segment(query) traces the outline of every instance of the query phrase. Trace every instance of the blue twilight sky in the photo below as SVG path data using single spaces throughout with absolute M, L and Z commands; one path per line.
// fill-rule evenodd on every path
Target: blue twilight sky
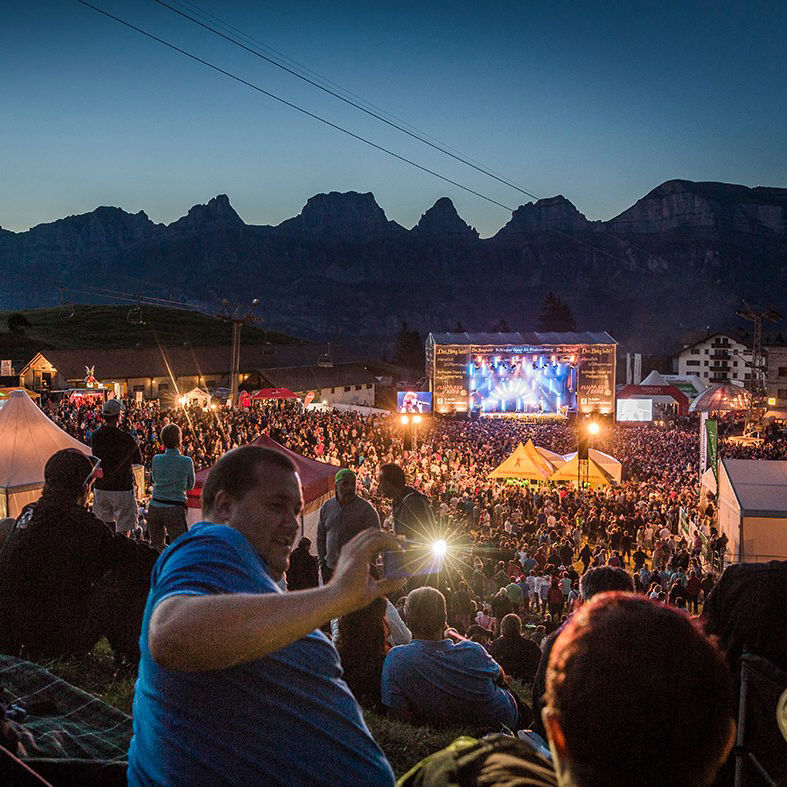
M 677 178 L 787 187 L 787 5 L 783 2 L 501 2 L 254 2 L 191 0 L 198 7 L 438 139 L 539 196 L 564 195 L 591 219 L 610 219 L 664 180 Z M 134 33 L 72 0 L 0 1 L 0 226 L 16 231 L 103 205 L 115 205 L 169 223 L 218 193 L 225 193 L 247 223 L 275 224 L 298 213 L 309 196 L 322 191 L 372 191 L 388 217 L 410 228 L 440 196 L 449 195 L 463 218 L 488 237 L 510 218 L 504 210 L 390 158 Z M 90 1 L 302 106 L 515 208 L 530 199 L 367 117 L 148 0 Z

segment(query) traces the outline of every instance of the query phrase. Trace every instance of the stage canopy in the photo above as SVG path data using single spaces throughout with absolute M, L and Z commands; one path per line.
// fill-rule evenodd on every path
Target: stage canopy
M 90 448 L 73 438 L 60 428 L 39 409 L 25 391 L 19 390 L 12 393 L 0 412 L 0 518 L 18 516 L 24 506 L 39 499 L 44 483 L 44 468 L 47 461 L 58 449 L 73 448 L 90 455 Z
M 550 481 L 564 481 L 576 483 L 580 476 L 584 482 L 586 479 L 592 487 L 604 486 L 608 485 L 614 481 L 613 477 L 599 464 L 592 457 L 587 460 L 579 460 L 577 454 L 573 454 L 564 465 L 556 470 L 549 478 Z M 580 462 L 587 467 L 586 473 L 584 466 L 580 469 Z
M 286 388 L 267 388 L 256 391 L 251 398 L 253 400 L 281 399 L 296 399 L 299 397 L 293 392 Z
M 689 412 L 705 412 L 710 413 L 724 411 L 745 411 L 748 407 L 750 395 L 744 388 L 728 383 L 724 383 L 710 386 L 694 400 L 689 408 Z
M 555 468 L 539 451 L 530 438 L 524 446 L 521 441 L 512 454 L 490 473 L 489 478 L 523 479 L 541 481 L 546 481 L 553 472 Z
M 285 447 L 266 435 L 261 435 L 249 444 L 272 449 L 283 454 L 292 460 L 296 467 L 302 484 L 304 503 L 304 534 L 310 537 L 315 543 L 317 522 L 317 513 L 321 505 L 334 494 L 334 478 L 340 467 L 305 457 Z M 187 493 L 188 501 L 188 520 L 189 526 L 201 520 L 201 504 L 200 500 L 201 490 L 211 468 L 204 468 L 195 473 L 195 487 Z

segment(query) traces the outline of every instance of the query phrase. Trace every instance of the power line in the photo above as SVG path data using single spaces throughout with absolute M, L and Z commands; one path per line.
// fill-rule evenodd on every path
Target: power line
M 310 77 L 305 75 L 229 35 L 162 0 L 152 0 L 160 5 L 231 43 L 277 67 L 324 92 L 434 149 L 519 192 L 536 200 L 541 198 L 525 189 L 494 173 L 485 167 L 442 145 L 427 138 L 416 130 L 411 130 L 400 123 L 387 118 L 378 112 L 368 108 Z
M 476 196 L 513 213 L 513 208 L 414 161 L 345 128 L 249 81 L 139 27 L 83 0 L 77 0 L 77 2 L 147 37 L 203 65 L 293 109 L 373 148 Z

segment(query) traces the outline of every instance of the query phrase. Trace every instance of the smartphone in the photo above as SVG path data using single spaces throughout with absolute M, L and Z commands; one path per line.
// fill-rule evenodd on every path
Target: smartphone
M 412 576 L 424 576 L 438 573 L 443 570 L 444 555 L 436 553 L 432 544 L 416 544 L 412 542 L 406 542 L 403 549 L 399 551 L 391 551 L 383 553 L 383 573 L 385 578 L 398 579 L 406 579 Z

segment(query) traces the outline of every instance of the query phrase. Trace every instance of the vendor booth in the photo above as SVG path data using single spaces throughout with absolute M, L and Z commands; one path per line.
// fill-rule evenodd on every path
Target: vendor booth
M 254 439 L 250 444 L 272 449 L 286 455 L 295 465 L 302 484 L 304 506 L 302 520 L 302 535 L 308 536 L 315 545 L 320 506 L 334 494 L 334 477 L 341 467 L 314 460 L 303 456 L 281 445 L 265 434 Z M 201 504 L 200 500 L 201 490 L 211 468 L 204 468 L 195 473 L 195 487 L 187 493 L 188 506 L 187 515 L 187 522 L 189 526 L 201 521 Z
M 530 438 L 526 444 L 519 443 L 514 452 L 489 474 L 489 478 L 546 481 L 556 469 L 539 451 Z
M 57 451 L 67 448 L 75 448 L 85 454 L 90 454 L 90 448 L 73 438 L 61 429 L 38 408 L 25 391 L 13 392 L 0 412 L 0 518 L 18 516 L 24 506 L 39 499 L 44 483 L 44 467 L 49 458 Z
M 578 481 L 586 482 L 592 487 L 607 486 L 614 482 L 613 478 L 596 460 L 591 457 L 586 460 L 580 460 L 576 453 L 550 476 L 549 480 L 557 482 L 569 482 L 578 483 Z
M 210 394 L 199 387 L 195 387 L 181 397 L 181 403 L 189 407 L 199 407 L 205 410 L 209 409 L 212 402 L 212 398 Z
M 727 535 L 729 559 L 735 562 L 766 562 L 772 560 L 787 560 L 787 461 L 765 460 L 744 460 L 723 458 L 719 464 L 718 493 L 718 532 Z M 703 486 L 715 479 L 704 474 L 702 480 Z
M 654 406 L 663 409 L 671 409 L 676 410 L 678 415 L 686 415 L 689 410 L 689 397 L 677 387 L 667 382 L 655 369 L 638 385 L 627 385 L 618 391 L 617 400 L 639 399 L 650 400 Z
M 257 391 L 251 396 L 251 400 L 254 401 L 278 399 L 298 399 L 299 397 L 292 391 L 286 388 L 266 388 Z

